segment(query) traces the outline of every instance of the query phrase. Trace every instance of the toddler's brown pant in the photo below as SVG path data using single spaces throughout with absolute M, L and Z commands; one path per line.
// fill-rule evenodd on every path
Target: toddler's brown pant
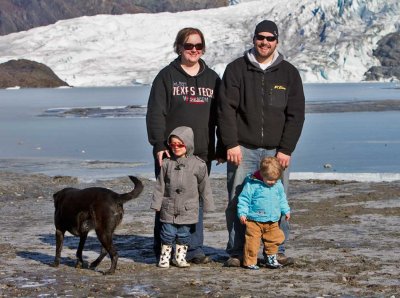
M 285 240 L 284 234 L 279 227 L 278 222 L 270 222 L 264 223 L 247 220 L 246 225 L 245 241 L 244 254 L 243 265 L 246 266 L 257 264 L 257 257 L 260 245 L 260 238 L 262 239 L 264 246 L 264 250 L 265 254 L 270 255 L 277 254 L 279 245 Z

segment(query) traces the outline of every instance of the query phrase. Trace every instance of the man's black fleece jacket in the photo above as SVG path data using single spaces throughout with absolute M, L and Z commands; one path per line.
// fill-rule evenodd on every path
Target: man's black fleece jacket
M 275 149 L 279 152 L 289 155 L 294 151 L 303 127 L 305 108 L 305 101 L 302 82 L 298 70 L 291 64 L 283 59 L 280 53 L 278 59 L 265 71 L 250 62 L 246 54 L 230 63 L 226 68 L 219 91 L 218 110 L 218 122 L 223 144 L 229 149 L 241 145 L 251 149 L 256 148 Z

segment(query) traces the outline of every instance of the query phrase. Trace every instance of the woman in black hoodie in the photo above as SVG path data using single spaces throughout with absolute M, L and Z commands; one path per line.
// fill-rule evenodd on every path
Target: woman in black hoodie
M 179 56 L 159 72 L 153 82 L 147 107 L 146 123 L 149 142 L 153 147 L 153 153 L 155 160 L 155 176 L 159 175 L 163 157 L 170 157 L 166 141 L 172 130 L 179 126 L 187 126 L 193 129 L 194 135 L 194 154 L 205 161 L 209 172 L 211 168 L 211 161 L 216 158 L 215 142 L 216 126 L 216 99 L 217 89 L 220 83 L 220 79 L 216 73 L 208 67 L 201 58 L 205 51 L 205 40 L 201 30 L 194 28 L 184 28 L 179 31 L 174 42 L 174 50 Z M 196 263 L 206 263 L 211 260 L 203 252 L 203 213 L 200 209 L 199 220 L 192 232 L 187 260 Z M 158 260 L 161 245 L 160 238 L 160 226 L 159 213 L 156 213 L 154 232 L 154 250 Z M 223 152 L 221 147 L 217 152 Z

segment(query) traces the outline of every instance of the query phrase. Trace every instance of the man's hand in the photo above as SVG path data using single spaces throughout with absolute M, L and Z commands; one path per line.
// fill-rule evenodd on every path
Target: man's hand
M 276 155 L 276 157 L 279 161 L 282 167 L 286 169 L 288 167 L 289 167 L 291 156 L 289 155 L 287 155 L 281 152 L 278 152 Z
M 159 163 L 160 167 L 162 167 L 162 161 L 164 153 L 165 153 L 168 158 L 170 158 L 170 154 L 168 150 L 165 150 L 157 152 L 157 159 Z
M 246 216 L 240 216 L 240 222 L 245 225 L 247 221 L 247 220 Z
M 290 214 L 291 213 L 287 213 L 285 216 L 286 221 L 289 221 L 291 217 Z
M 242 159 L 242 153 L 240 147 L 241 146 L 237 146 L 227 150 L 227 161 L 232 163 L 237 166 L 241 163 Z

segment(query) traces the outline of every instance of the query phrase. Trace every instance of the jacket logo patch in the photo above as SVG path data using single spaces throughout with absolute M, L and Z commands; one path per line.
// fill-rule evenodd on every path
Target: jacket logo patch
M 275 85 L 273 89 L 278 90 L 286 90 L 286 87 L 281 85 Z

